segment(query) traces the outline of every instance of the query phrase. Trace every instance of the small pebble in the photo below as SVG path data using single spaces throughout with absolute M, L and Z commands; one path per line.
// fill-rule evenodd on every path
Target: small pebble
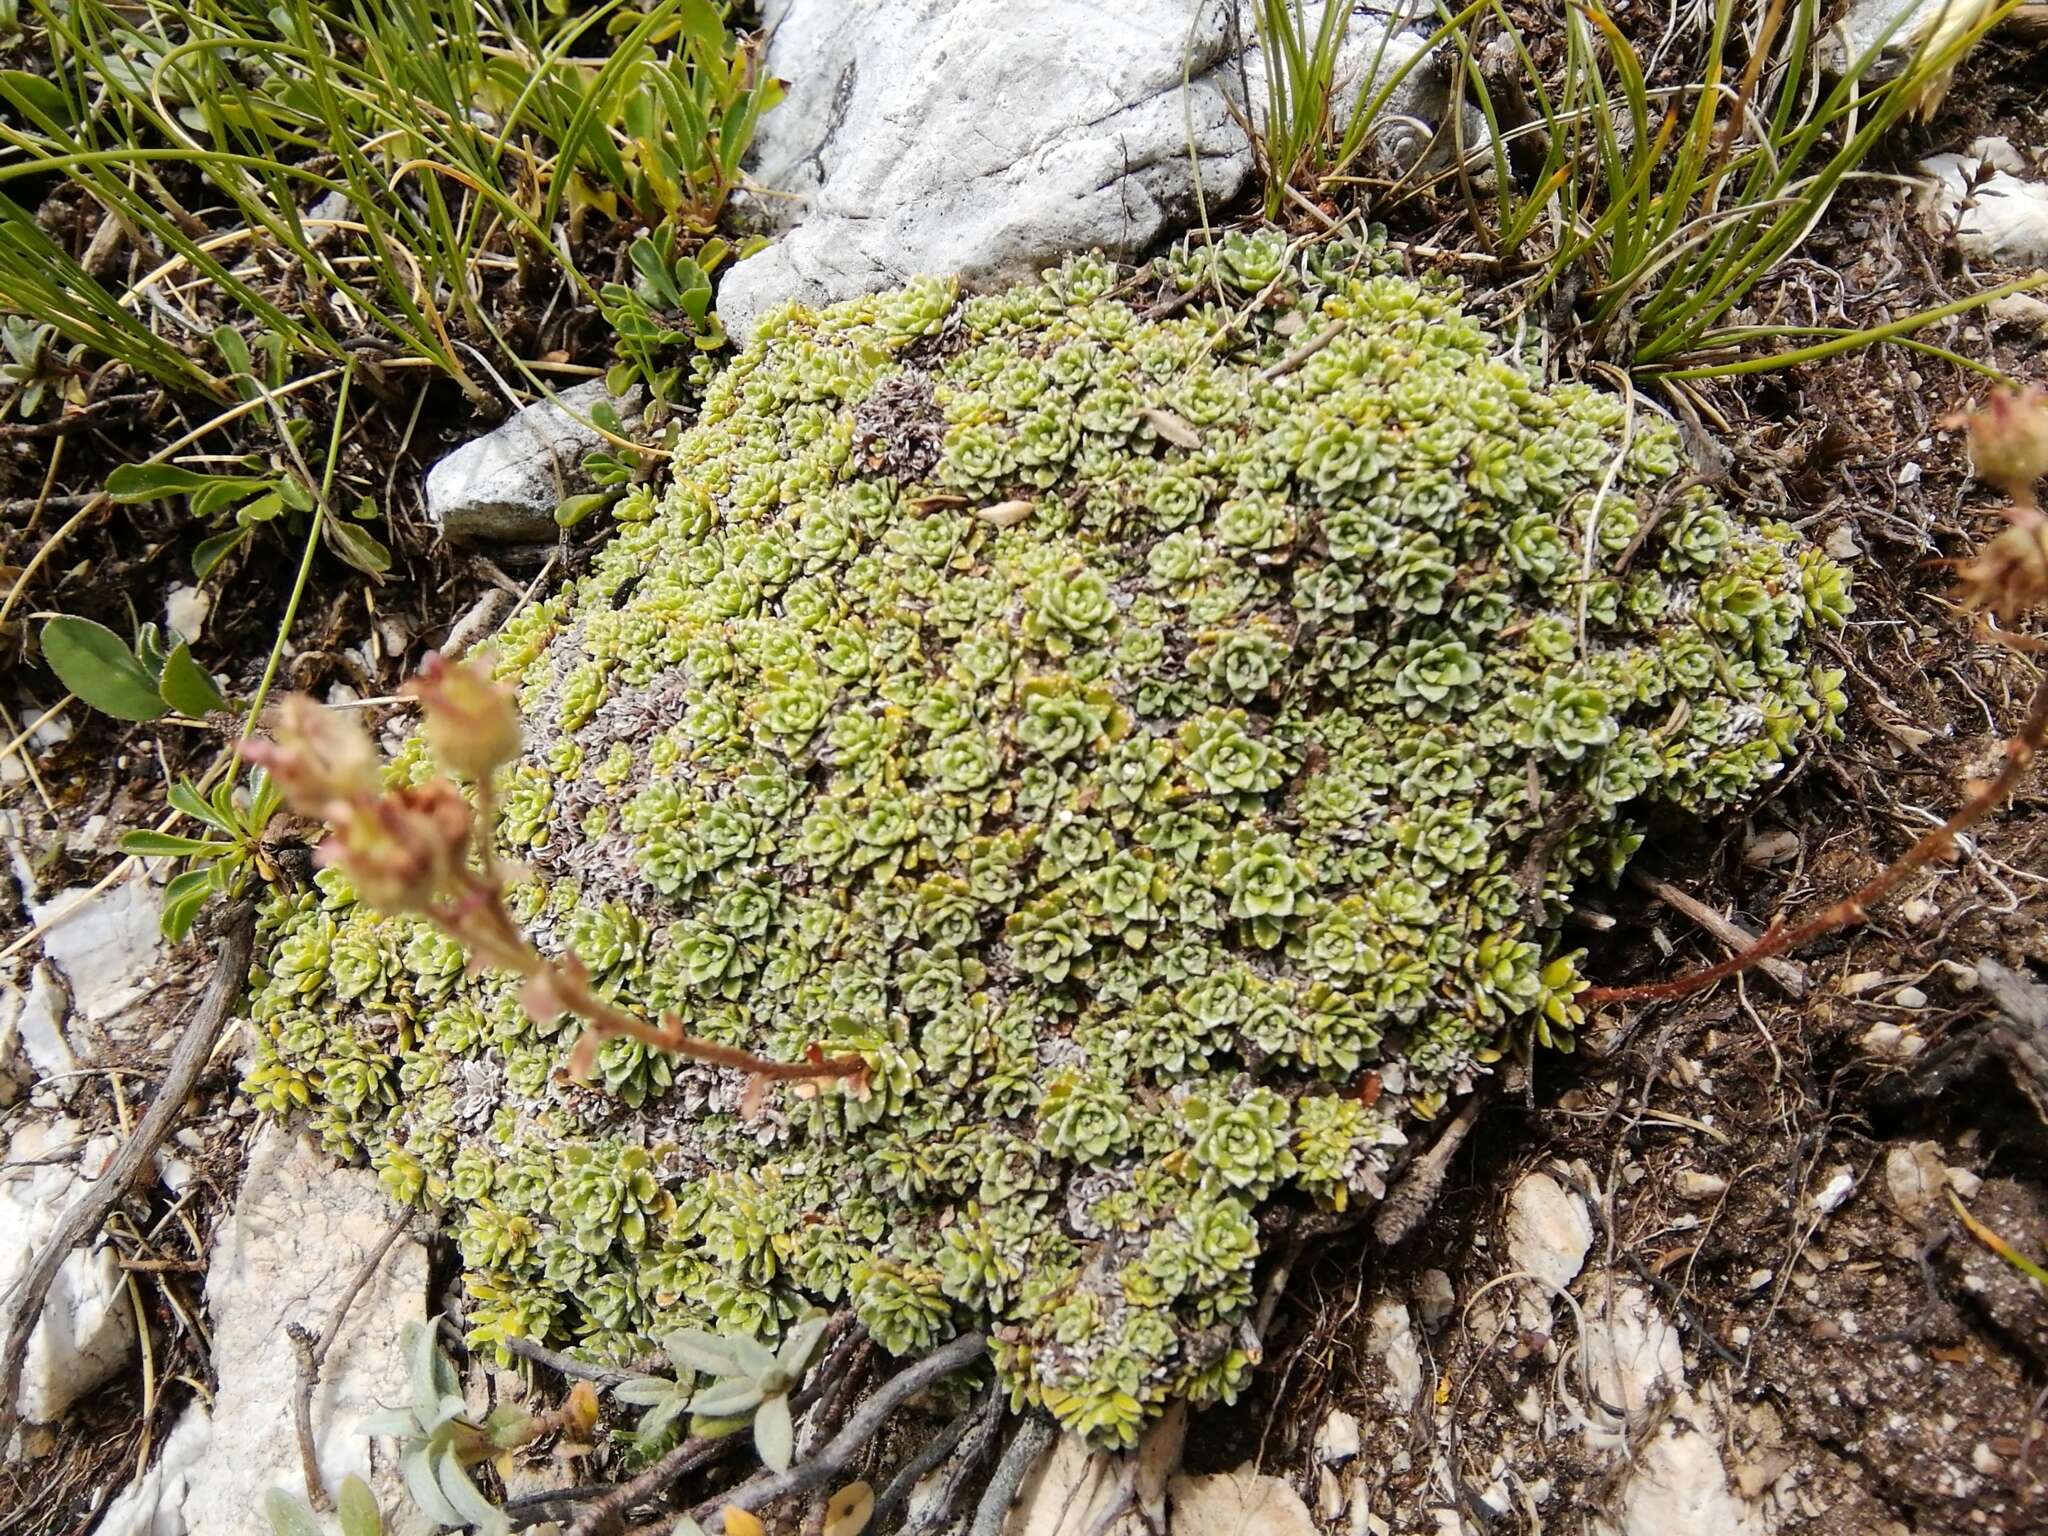
M 1919 1009 L 1927 1006 L 1928 999 L 1925 993 L 1918 987 L 1909 985 L 1898 990 L 1893 996 L 1894 1003 L 1899 1006 L 1912 1009 Z
M 1439 1325 L 1449 1316 L 1455 1305 L 1455 1291 L 1451 1280 L 1443 1269 L 1430 1268 L 1419 1277 L 1415 1291 L 1417 1310 L 1425 1326 L 1432 1329 Z
M 1812 1206 L 1817 1213 L 1823 1215 L 1831 1213 L 1842 1205 L 1855 1186 L 1855 1176 L 1853 1170 L 1844 1165 L 1831 1171 L 1828 1178 L 1811 1197 Z

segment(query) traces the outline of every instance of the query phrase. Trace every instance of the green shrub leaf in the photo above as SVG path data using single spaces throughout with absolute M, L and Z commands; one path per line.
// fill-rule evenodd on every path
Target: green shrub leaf
M 194 549 L 191 562 L 195 580 L 205 580 L 224 558 L 248 538 L 248 529 L 237 528 L 205 539 Z
M 186 857 L 213 855 L 233 851 L 234 844 L 225 841 L 197 839 L 158 832 L 150 829 L 137 829 L 122 833 L 118 846 L 122 853 L 142 857 Z
M 150 722 L 169 712 L 154 682 L 128 646 L 104 626 L 78 617 L 60 616 L 47 620 L 40 637 L 46 661 L 66 688 L 90 706 L 117 719 Z
M 322 1536 L 311 1511 L 302 1498 L 281 1489 L 273 1488 L 267 1492 L 264 1502 L 266 1516 L 275 1536 Z
M 226 709 L 228 705 L 213 679 L 192 657 L 189 646 L 181 641 L 167 657 L 157 686 L 163 702 L 183 715 L 201 720 L 209 713 Z
M 794 1424 L 787 1395 L 779 1394 L 765 1400 L 756 1413 L 754 1421 L 754 1436 L 757 1449 L 765 1465 L 777 1473 L 787 1470 L 793 1458 L 794 1446 Z
M 160 925 L 166 939 L 174 943 L 181 942 L 189 933 L 205 903 L 215 890 L 214 865 L 182 872 L 166 885 L 164 904 Z
M 342 1536 L 382 1536 L 383 1522 L 373 1494 L 360 1477 L 352 1474 L 341 1483 L 338 1499 L 339 1517 Z

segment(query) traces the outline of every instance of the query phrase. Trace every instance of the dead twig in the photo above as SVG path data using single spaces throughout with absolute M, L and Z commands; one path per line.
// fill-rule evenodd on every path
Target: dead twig
M 977 1507 L 969 1527 L 968 1536 L 1000 1536 L 1011 1506 L 1029 1472 L 1057 1438 L 1057 1427 L 1048 1419 L 1034 1415 L 1024 1419 L 1005 1450 Z
M 48 1290 L 70 1251 L 94 1237 L 108 1214 L 152 1165 L 153 1153 L 169 1133 L 206 1066 L 221 1031 L 246 985 L 253 944 L 254 907 L 246 898 L 229 907 L 220 924 L 216 970 L 172 1054 L 162 1085 L 139 1126 L 104 1172 L 64 1214 L 47 1243 L 28 1266 L 9 1317 L 4 1346 L 0 1346 L 0 1444 L 5 1444 L 18 1421 L 17 1397 L 24 1360 Z
M 602 1491 L 602 1495 L 570 1528 L 570 1536 L 594 1536 L 617 1529 L 628 1511 L 638 1504 L 655 1497 L 675 1481 L 722 1455 L 732 1441 L 730 1436 L 698 1436 L 685 1439 L 632 1481 Z
M 1000 1392 L 992 1384 L 971 1406 L 956 1417 L 893 1475 L 876 1500 L 869 1518 L 869 1525 L 876 1530 L 886 1530 L 898 1509 L 906 1505 L 915 1486 L 953 1455 L 973 1428 L 992 1417 L 1001 1418 Z
M 940 1483 L 921 1514 L 904 1526 L 897 1536 L 930 1536 L 953 1527 L 952 1512 L 971 1479 L 996 1448 L 1006 1415 L 1004 1395 L 998 1387 L 990 1393 L 980 1417 L 973 1422 L 963 1443 L 945 1467 Z M 879 1502 L 877 1514 L 870 1521 L 880 1529 Z M 910 1489 L 905 1488 L 901 1496 L 907 1501 Z
M 505 1349 L 514 1356 L 544 1367 L 572 1380 L 588 1380 L 603 1386 L 615 1385 L 644 1376 L 660 1374 L 671 1369 L 666 1357 L 649 1357 L 625 1367 L 609 1367 L 577 1359 L 524 1338 L 510 1337 L 500 1341 Z
M 1633 876 L 1635 884 L 1733 950 L 1741 950 L 1757 943 L 1757 936 L 1667 881 L 1637 873 Z M 1801 1000 L 1806 995 L 1807 981 L 1804 968 L 1794 963 L 1775 958 L 1765 958 L 1757 964 L 1793 1001 Z
M 1382 1203 L 1373 1224 L 1374 1239 L 1388 1248 L 1401 1242 L 1417 1228 L 1433 1208 L 1446 1176 L 1450 1160 L 1476 1122 L 1479 1106 L 1477 1095 L 1470 1097 L 1433 1146 L 1416 1160 Z
M 317 1512 L 328 1512 L 334 1507 L 319 1470 L 310 1403 L 325 1360 L 334 1343 L 355 1300 L 379 1269 L 388 1253 L 411 1223 L 414 1213 L 407 1210 L 395 1221 L 352 1278 L 338 1300 L 324 1332 L 316 1340 L 308 1328 L 293 1322 L 287 1330 L 297 1358 L 297 1379 L 294 1397 L 294 1421 L 308 1501 Z
M 1261 372 L 1259 376 L 1262 382 L 1272 382 L 1294 371 L 1334 341 L 1347 327 L 1348 322 L 1339 320 L 1326 327 L 1304 344 Z
M 844 1427 L 808 1460 L 780 1474 L 759 1478 L 709 1501 L 693 1512 L 708 1532 L 724 1530 L 723 1511 L 730 1509 L 752 1512 L 781 1499 L 810 1492 L 835 1478 L 859 1451 L 872 1441 L 903 1402 L 951 1373 L 980 1359 L 987 1352 L 986 1338 L 980 1333 L 965 1333 L 883 1382 L 849 1419 Z M 571 1536 L 587 1536 L 580 1524 Z

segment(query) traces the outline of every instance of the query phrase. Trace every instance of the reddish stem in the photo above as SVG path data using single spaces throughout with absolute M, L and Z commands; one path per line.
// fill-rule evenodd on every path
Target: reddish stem
M 1718 964 L 1663 982 L 1624 986 L 1595 986 L 1578 993 L 1578 1000 L 1590 1007 L 1613 1002 L 1665 1001 L 1683 997 L 1833 931 L 1853 926 L 1867 919 L 1869 909 L 1888 897 L 1909 874 L 1950 851 L 1958 837 L 2009 798 L 2048 739 L 2048 672 L 2038 681 L 2022 731 L 2004 744 L 2004 763 L 1996 776 L 1976 791 L 1942 826 L 1926 834 L 1860 889 L 1795 925 L 1777 922 L 1755 943 Z

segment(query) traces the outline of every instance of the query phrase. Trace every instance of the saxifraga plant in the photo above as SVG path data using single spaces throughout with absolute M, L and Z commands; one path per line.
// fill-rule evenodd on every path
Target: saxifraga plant
M 383 797 L 423 826 L 345 825 L 316 889 L 274 902 L 253 995 L 253 1093 L 277 1110 L 306 1103 L 331 1146 L 368 1156 L 395 1197 L 447 1209 L 462 1247 L 471 1342 L 567 1339 L 598 1358 L 634 1360 L 682 1328 L 773 1343 L 813 1307 L 846 1302 L 884 1350 L 919 1356 L 961 1328 L 988 1332 L 1003 1389 L 1100 1443 L 1127 1444 L 1168 1402 L 1231 1400 L 1259 1353 L 1249 1328 L 1264 1221 L 1374 1201 L 1411 1130 L 1508 1053 L 1570 1043 L 1586 982 L 1559 928 L 1574 889 L 1620 871 L 1650 810 L 1722 814 L 1768 780 L 1843 707 L 1839 677 L 1807 644 L 1849 611 L 1842 571 L 1787 526 L 1740 516 L 1683 474 L 1677 431 L 1588 386 L 1545 388 L 1436 285 L 1407 281 L 1372 243 L 1301 250 L 1259 231 L 1175 254 L 1157 272 L 1192 302 L 1147 319 L 1105 261 L 1077 258 L 1039 282 L 961 302 L 943 282 L 769 318 L 676 443 L 675 485 L 626 491 L 592 570 L 502 633 L 498 664 L 532 729 L 469 762 L 476 809 L 436 770 L 435 719 L 388 767 Z M 427 847 L 465 883 L 485 864 L 475 825 L 496 811 L 503 909 L 592 1000 L 800 1070 L 814 1050 L 865 1069 L 772 1092 L 634 1031 L 580 1036 L 592 1089 L 559 1074 L 571 1041 L 484 948 L 471 966 L 414 902 L 396 916 L 382 846 Z M 347 747 L 353 808 L 376 804 L 365 747 Z

